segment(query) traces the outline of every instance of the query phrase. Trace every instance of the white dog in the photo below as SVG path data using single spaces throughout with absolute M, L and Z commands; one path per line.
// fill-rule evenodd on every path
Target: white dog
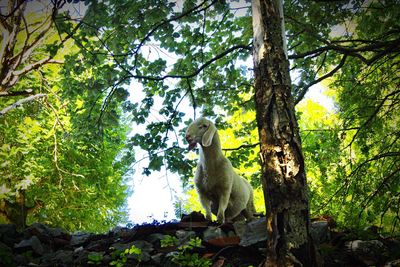
M 219 223 L 239 220 L 243 216 L 248 220 L 252 219 L 255 212 L 253 200 L 253 191 L 251 186 L 247 180 L 237 174 L 234 170 L 229 160 L 223 155 L 218 133 L 214 124 L 210 121 L 204 118 L 199 118 L 189 125 L 186 132 L 186 139 L 189 144 L 189 149 L 193 149 L 198 142 L 201 146 L 200 151 L 200 157 L 194 179 L 201 203 L 205 210 L 207 219 L 211 220 L 211 213 L 215 214 Z

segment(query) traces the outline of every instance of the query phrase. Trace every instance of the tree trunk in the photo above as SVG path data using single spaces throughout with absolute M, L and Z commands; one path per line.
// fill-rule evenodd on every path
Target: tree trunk
M 285 50 L 283 29 L 283 12 L 278 12 L 281 4 L 270 0 L 253 0 L 252 6 L 253 14 L 254 47 L 253 54 L 254 59 L 256 112 L 260 142 L 260 153 L 262 169 L 262 181 L 266 205 L 267 227 L 268 234 L 266 266 L 315 266 L 314 250 L 309 234 L 309 216 L 308 193 L 305 171 L 298 126 L 295 116 L 293 100 L 291 93 L 291 84 L 289 72 L 289 64 Z
M 25 190 L 18 190 L 15 197 L 15 201 L 13 202 L 6 200 L 0 200 L 0 216 L 3 216 L 5 220 L 9 223 L 14 224 L 18 230 L 23 230 L 26 226 L 27 216 L 32 213 L 36 212 L 39 209 L 43 207 L 43 202 L 40 200 L 36 200 L 34 206 L 27 206 L 25 199 Z

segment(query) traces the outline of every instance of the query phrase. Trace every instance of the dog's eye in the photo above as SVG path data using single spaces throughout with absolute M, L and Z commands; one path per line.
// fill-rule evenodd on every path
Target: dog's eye
M 199 125 L 199 129 L 202 129 L 207 128 L 207 125 L 203 124 L 201 125 Z

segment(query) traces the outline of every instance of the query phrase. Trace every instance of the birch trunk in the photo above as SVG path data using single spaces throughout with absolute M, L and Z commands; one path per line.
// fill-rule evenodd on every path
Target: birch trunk
M 309 215 L 308 194 L 305 171 L 298 126 L 296 118 L 291 90 L 291 82 L 289 72 L 289 64 L 285 48 L 283 20 L 282 3 L 277 0 L 253 0 L 252 4 L 254 37 L 253 42 L 254 48 L 253 53 L 255 77 L 255 91 L 256 111 L 260 142 L 260 155 L 262 167 L 262 181 L 267 213 L 267 229 L 268 233 L 266 266 L 315 266 L 315 261 L 312 242 L 309 236 Z

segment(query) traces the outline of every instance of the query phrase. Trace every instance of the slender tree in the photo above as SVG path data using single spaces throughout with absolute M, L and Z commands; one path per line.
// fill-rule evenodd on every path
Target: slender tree
M 262 166 L 262 181 L 265 197 L 268 235 L 267 248 L 267 258 L 264 266 L 287 266 L 298 265 L 313 266 L 314 262 L 309 235 L 309 210 L 306 177 L 298 126 L 294 110 L 289 71 L 289 64 L 285 47 L 283 27 L 282 6 L 281 2 L 270 0 L 256 0 L 252 2 L 254 39 L 253 44 L 253 54 L 255 77 L 255 94 L 256 110 L 260 141 L 260 154 Z

